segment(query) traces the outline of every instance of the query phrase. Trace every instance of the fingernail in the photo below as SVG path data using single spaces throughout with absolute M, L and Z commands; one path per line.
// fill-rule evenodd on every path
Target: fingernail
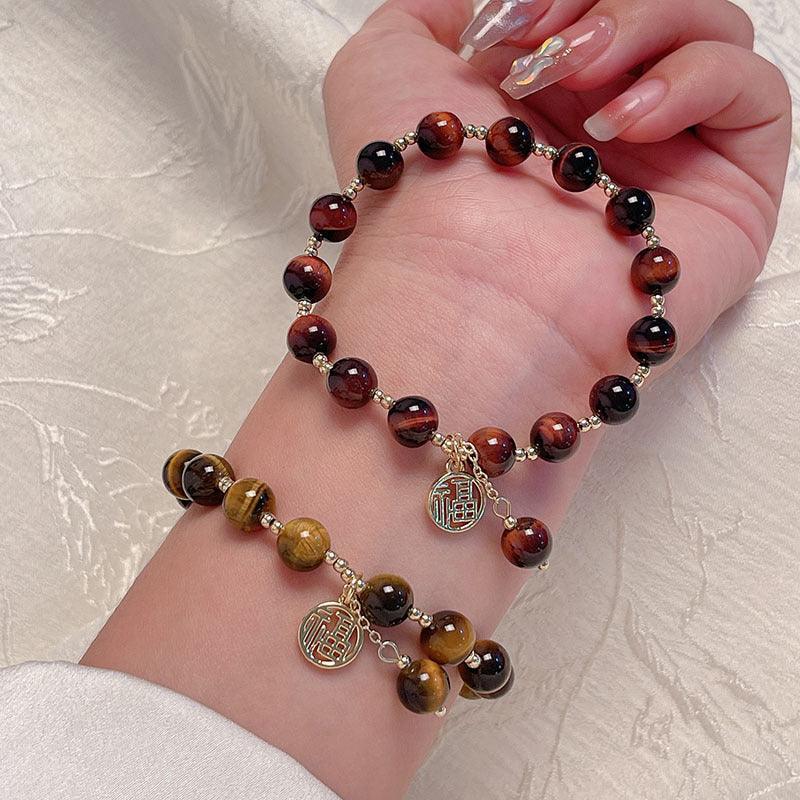
M 520 99 L 571 76 L 599 56 L 611 42 L 614 32 L 614 24 L 611 19 L 600 16 L 592 16 L 575 23 L 560 34 L 546 40 L 536 51 L 513 61 L 508 75 L 500 85 L 513 99 Z
M 489 0 L 461 35 L 460 42 L 479 51 L 485 50 L 509 37 L 514 33 L 530 25 L 543 15 L 552 4 L 554 0 Z
M 654 109 L 665 97 L 667 90 L 667 83 L 662 78 L 652 78 L 632 87 L 609 103 L 584 122 L 584 128 L 588 134 L 598 141 L 609 141 Z

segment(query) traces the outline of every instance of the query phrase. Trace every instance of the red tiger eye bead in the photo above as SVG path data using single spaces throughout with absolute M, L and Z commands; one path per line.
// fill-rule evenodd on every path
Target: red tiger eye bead
M 663 295 L 672 290 L 677 285 L 680 275 L 680 263 L 678 258 L 672 251 L 663 247 L 642 250 L 634 259 L 631 268 L 631 277 L 633 285 L 639 290 L 649 295 L 658 294 Z
M 357 174 L 365 185 L 373 189 L 380 190 L 390 188 L 398 182 L 404 170 L 404 162 L 400 153 L 389 142 L 377 141 L 364 146 L 358 155 L 356 164 Z
M 437 429 L 439 421 L 438 414 L 433 404 L 425 398 L 419 397 L 405 397 L 396 401 L 389 410 L 387 419 L 389 427 L 396 441 L 407 447 L 415 448 L 424 445 L 430 440 Z
M 569 457 L 577 450 L 579 443 L 579 431 L 577 423 L 571 416 L 560 412 L 553 412 L 542 416 L 533 424 L 530 434 L 530 442 L 539 457 L 548 462 L 557 462 L 562 461 Z
M 314 314 L 307 314 L 297 318 L 290 327 L 287 336 L 287 346 L 296 359 L 308 363 L 312 363 L 316 353 L 321 353 L 328 356 L 334 351 L 336 344 L 336 333 L 330 322 L 322 317 Z
M 474 445 L 478 453 L 479 464 L 489 477 L 493 478 L 503 474 L 511 469 L 515 462 L 516 443 L 509 433 L 496 427 L 489 426 L 477 430 L 469 437 L 469 441 Z
M 501 541 L 502 550 L 507 559 L 515 566 L 523 568 L 532 568 L 537 567 L 547 560 L 552 548 L 552 537 L 547 527 L 540 521 L 531 517 L 520 517 L 516 522 L 513 528 L 504 530 Z
M 502 689 L 511 678 L 513 669 L 509 655 L 503 646 L 492 640 L 476 640 L 473 651 L 478 655 L 480 661 L 477 667 L 470 667 L 464 662 L 459 665 L 458 672 L 467 687 L 477 694 L 482 695 L 494 694 Z
M 603 378 L 596 382 L 590 393 L 589 403 L 593 412 L 606 424 L 621 424 L 634 416 L 638 409 L 638 393 L 634 384 L 626 377 L 619 375 L 611 375 Z
M 320 197 L 313 203 L 309 217 L 310 226 L 320 237 L 332 242 L 342 241 L 349 237 L 356 227 L 357 217 L 356 209 L 351 201 L 339 194 L 329 194 Z
M 428 157 L 439 160 L 449 158 L 457 154 L 463 143 L 464 138 L 463 125 L 457 116 L 449 112 L 434 112 L 424 117 L 420 122 L 417 129 L 417 143 L 421 152 Z
M 652 197 L 646 191 L 636 188 L 625 188 L 620 190 L 618 194 L 610 198 L 606 207 L 606 218 L 610 228 L 617 234 L 631 236 L 640 234 L 647 227 L 651 225 L 655 217 L 655 205 Z
M 284 271 L 283 282 L 286 292 L 296 301 L 307 300 L 312 303 L 316 303 L 324 298 L 330 289 L 332 280 L 332 273 L 327 263 L 318 257 L 307 255 L 301 255 L 292 259 Z
M 488 156 L 496 163 L 502 166 L 515 166 L 525 161 L 529 156 L 534 145 L 534 137 L 531 128 L 522 120 L 512 117 L 505 117 L 492 124 L 488 131 L 485 142 Z
M 627 341 L 629 351 L 632 357 L 643 365 L 650 366 L 663 363 L 670 359 L 674 353 L 676 347 L 677 339 L 675 328 L 663 317 L 646 316 L 637 321 L 628 332 Z
M 600 160 L 597 151 L 591 146 L 578 143 L 571 143 L 562 147 L 552 165 L 553 176 L 557 184 L 569 192 L 578 192 L 586 190 L 592 187 L 600 171 Z
M 338 404 L 346 408 L 355 408 L 362 407 L 370 401 L 372 392 L 377 386 L 377 376 L 371 365 L 361 359 L 351 358 L 343 358 L 334 363 L 327 377 L 327 389 Z

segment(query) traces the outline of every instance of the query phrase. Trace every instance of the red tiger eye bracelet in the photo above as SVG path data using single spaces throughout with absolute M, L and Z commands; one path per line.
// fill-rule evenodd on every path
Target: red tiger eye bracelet
M 309 218 L 313 233 L 303 254 L 291 260 L 283 275 L 284 288 L 298 304 L 297 318 L 288 331 L 287 346 L 296 359 L 313 364 L 326 378 L 327 389 L 334 400 L 344 408 L 359 408 L 373 401 L 387 410 L 388 427 L 394 439 L 404 447 L 417 448 L 429 442 L 442 449 L 447 458 L 445 472 L 430 486 L 427 502 L 428 515 L 439 528 L 450 533 L 460 533 L 475 526 L 488 506 L 504 522 L 500 545 L 506 558 L 518 568 L 546 568 L 553 538 L 545 524 L 530 516 L 515 518 L 509 500 L 498 492 L 491 481 L 523 461 L 561 462 L 577 452 L 582 434 L 605 425 L 618 425 L 634 417 L 639 405 L 638 391 L 654 366 L 669 360 L 676 349 L 676 329 L 665 319 L 664 295 L 677 285 L 681 267 L 675 254 L 663 247 L 654 229 L 655 203 L 644 189 L 619 187 L 602 171 L 598 151 L 588 145 L 573 142 L 559 149 L 536 142 L 531 128 L 522 120 L 507 116 L 488 127 L 462 124 L 454 113 L 436 112 L 423 117 L 416 129 L 390 142 L 377 140 L 363 148 L 356 159 L 357 175 L 340 193 L 323 195 L 313 202 Z M 415 143 L 425 156 L 439 160 L 456 156 L 466 138 L 485 141 L 488 156 L 498 165 L 513 168 L 533 154 L 551 161 L 555 181 L 565 191 L 578 192 L 597 186 L 607 195 L 606 222 L 614 233 L 624 236 L 642 235 L 648 246 L 633 259 L 630 277 L 635 288 L 651 296 L 651 312 L 634 323 L 627 334 L 628 351 L 638 364 L 630 378 L 619 374 L 604 376 L 593 385 L 588 396 L 591 413 L 577 419 L 564 412 L 546 412 L 533 422 L 527 447 L 518 447 L 511 434 L 498 427 L 481 427 L 467 437 L 439 432 L 439 414 L 431 400 L 413 395 L 396 399 L 379 387 L 376 372 L 366 360 L 350 357 L 329 361 L 336 346 L 336 334 L 331 322 L 313 312 L 313 304 L 325 298 L 331 286 L 332 272 L 318 254 L 323 241 L 340 242 L 350 236 L 357 226 L 356 196 L 366 187 L 381 191 L 395 186 L 404 172 L 403 152 Z

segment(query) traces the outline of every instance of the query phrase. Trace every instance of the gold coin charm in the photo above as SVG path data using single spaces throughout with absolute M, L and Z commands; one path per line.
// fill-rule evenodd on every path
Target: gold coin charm
M 481 485 L 474 476 L 465 472 L 457 471 L 447 473 L 434 482 L 429 490 L 427 507 L 429 516 L 440 529 L 452 533 L 458 533 L 471 529 L 481 518 L 485 509 L 485 496 Z
M 304 618 L 298 630 L 298 640 L 301 651 L 306 659 L 320 668 L 329 669 L 336 669 L 347 665 L 357 656 L 363 646 L 363 630 L 359 624 L 356 613 L 340 602 L 330 601 L 321 603 L 309 611 Z

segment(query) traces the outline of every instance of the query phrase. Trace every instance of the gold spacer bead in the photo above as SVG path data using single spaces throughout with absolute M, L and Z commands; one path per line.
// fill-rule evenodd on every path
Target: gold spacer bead
M 318 254 L 318 250 L 316 247 L 312 247 L 308 246 L 304 251 L 305 254 L 311 256 L 317 256 Z
M 435 431 L 430 440 L 433 445 L 437 447 L 441 447 L 444 443 L 446 439 L 445 435 L 438 431 Z
M 635 371 L 644 378 L 648 377 L 650 373 L 650 367 L 646 365 L 639 365 Z
M 411 130 L 405 133 L 404 137 L 403 137 L 408 145 L 412 145 L 416 143 L 418 139 L 417 131 Z
M 348 567 L 342 571 L 341 575 L 342 581 L 349 583 L 355 576 L 354 570 Z
M 332 565 L 338 560 L 338 556 L 335 552 L 331 550 L 327 550 L 325 554 L 325 562 L 330 565 Z
M 634 373 L 630 379 L 633 384 L 639 389 L 644 383 L 644 379 L 639 373 Z
M 467 668 L 471 669 L 475 669 L 479 667 L 481 662 L 480 656 L 473 650 L 467 657 L 463 662 Z
M 527 459 L 532 461 L 538 459 L 538 454 L 533 446 L 531 446 L 525 449 L 526 457 Z
M 349 185 L 341 190 L 341 194 L 348 199 L 352 201 L 356 198 L 357 194 L 356 190 L 351 186 L 353 185 Z
M 367 584 L 360 575 L 355 582 L 355 588 L 357 592 L 362 592 L 367 586 Z
M 396 664 L 399 669 L 403 669 L 407 667 L 411 664 L 411 658 L 407 655 L 403 654 L 397 660 Z
M 534 155 L 541 157 L 545 155 L 546 145 L 540 142 L 536 142 L 532 151 Z
M 333 563 L 334 570 L 338 573 L 342 573 L 348 566 L 347 560 L 339 556 Z
M 405 138 L 401 137 L 394 140 L 393 146 L 397 151 L 402 152 L 406 150 L 408 145 Z
M 641 235 L 644 239 L 648 239 L 655 235 L 655 230 L 653 226 L 647 226 L 642 230 Z
M 234 482 L 228 475 L 223 476 L 218 480 L 217 485 L 218 488 L 223 494 L 228 491 Z
M 424 612 L 418 621 L 421 627 L 425 628 L 429 628 L 433 621 L 432 615 L 425 613 Z
M 605 189 L 605 188 L 611 181 L 610 177 L 605 173 L 600 173 L 597 177 L 595 182 L 601 189 Z
M 507 530 L 512 530 L 516 526 L 517 522 L 517 518 L 516 518 L 510 514 L 503 519 L 504 528 Z
M 589 421 L 593 429 L 598 429 L 603 425 L 602 421 L 598 415 L 592 415 L 589 417 Z
M 544 570 L 548 569 L 549 565 L 549 561 L 545 561 L 537 567 L 541 570 Z
M 391 409 L 395 402 L 394 398 L 390 395 L 384 393 L 380 402 L 381 406 L 385 409 Z
M 651 309 L 651 315 L 657 318 L 663 317 L 665 313 L 665 306 L 662 304 L 654 304 Z
M 476 127 L 475 137 L 480 140 L 485 140 L 488 134 L 488 128 L 482 125 Z
M 514 452 L 515 461 L 520 462 L 525 461 L 527 457 L 526 452 L 523 448 L 516 448 Z
M 376 388 L 371 392 L 371 398 L 375 403 L 380 405 L 384 396 L 384 392 L 380 389 Z
M 418 607 L 412 606 L 408 612 L 408 616 L 409 620 L 417 622 L 422 618 L 423 612 Z
M 441 718 L 445 716 L 447 712 L 447 708 L 443 705 L 444 706 L 439 707 L 434 713 L 436 717 Z
M 298 302 L 297 316 L 300 317 L 310 314 L 312 307 L 312 303 L 305 299 Z
M 584 433 L 590 430 L 592 426 L 590 420 L 585 417 L 578 420 L 577 424 L 580 431 Z
M 469 124 L 464 127 L 463 131 L 465 138 L 470 139 L 475 137 L 476 133 L 476 126 L 472 124 Z
M 558 155 L 558 149 L 551 145 L 545 148 L 544 155 L 546 159 L 551 161 L 556 159 Z
M 604 188 L 604 192 L 606 196 L 610 198 L 614 196 L 618 193 L 619 189 L 615 183 L 611 182 Z
M 654 249 L 660 246 L 661 242 L 660 237 L 656 235 L 647 238 L 647 245 L 649 249 Z

